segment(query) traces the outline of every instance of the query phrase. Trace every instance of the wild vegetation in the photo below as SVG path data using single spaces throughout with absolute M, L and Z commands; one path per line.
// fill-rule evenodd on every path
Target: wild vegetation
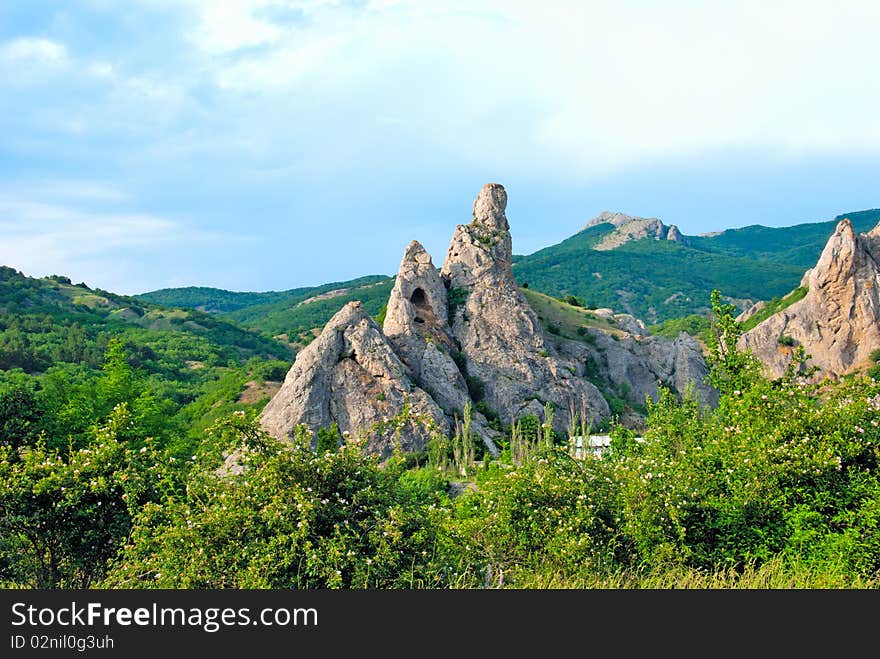
M 511 426 L 499 457 L 477 460 L 467 409 L 453 437 L 436 436 L 423 454 L 396 454 L 384 463 L 363 452 L 358 436 L 342 444 L 319 442 L 304 428 L 289 442 L 277 441 L 258 429 L 252 409 L 227 410 L 197 434 L 190 432 L 194 421 L 169 406 L 160 375 L 135 365 L 137 346 L 113 337 L 104 345 L 101 368 L 66 376 L 5 371 L 0 399 L 0 584 L 6 587 L 217 588 L 489 588 L 587 587 L 594 588 L 877 588 L 880 578 L 880 384 L 865 376 L 811 385 L 802 349 L 786 376 L 772 381 L 762 377 L 755 359 L 734 349 L 741 328 L 733 319 L 733 308 L 715 293 L 708 349 L 712 380 L 722 394 L 714 410 L 663 389 L 657 401 L 646 400 L 648 416 L 641 436 L 615 425 L 610 448 L 599 457 L 575 455 L 570 443 L 590 430 L 577 422 L 562 436 L 549 430 L 552 406 Z M 270 369 L 254 359 L 234 368 Z

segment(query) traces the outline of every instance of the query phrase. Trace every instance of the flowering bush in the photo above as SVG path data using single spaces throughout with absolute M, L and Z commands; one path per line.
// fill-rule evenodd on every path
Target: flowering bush
M 292 445 L 269 437 L 243 416 L 234 416 L 215 427 L 204 456 L 215 456 L 218 446 L 226 451 L 225 463 L 202 458 L 188 480 L 185 493 L 145 507 L 136 519 L 131 539 L 105 584 L 109 587 L 204 588 L 378 588 L 426 586 L 434 583 L 429 566 L 433 556 L 437 526 L 433 518 L 440 513 L 445 480 L 405 477 L 402 461 L 392 459 L 381 467 L 376 457 L 365 456 L 357 444 L 345 444 L 337 451 L 312 451 L 308 431 L 299 433 Z

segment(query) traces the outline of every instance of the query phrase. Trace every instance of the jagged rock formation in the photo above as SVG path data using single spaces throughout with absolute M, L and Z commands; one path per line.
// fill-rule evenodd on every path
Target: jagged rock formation
M 707 407 L 717 405 L 718 393 L 706 381 L 708 370 L 699 343 L 692 337 L 683 332 L 674 340 L 656 336 L 642 336 L 625 333 L 614 338 L 609 334 L 595 329 L 588 332 L 589 342 L 557 341 L 557 348 L 563 357 L 577 365 L 579 376 L 586 377 L 603 386 L 610 393 L 633 404 L 640 405 L 645 403 L 646 398 L 657 399 L 659 386 L 663 385 L 683 395 L 692 387 L 695 398 Z
M 644 239 L 667 240 L 687 245 L 687 239 L 683 236 L 675 225 L 666 226 L 661 220 L 654 218 L 633 217 L 623 213 L 615 213 L 604 211 L 584 225 L 584 229 L 606 223 L 615 226 L 615 230 L 604 237 L 592 248 L 599 251 L 610 250 L 631 241 Z
M 811 358 L 808 363 L 818 367 L 817 377 L 837 377 L 857 370 L 869 363 L 869 354 L 880 346 L 880 241 L 880 224 L 867 233 L 856 235 L 849 220 L 845 219 L 838 223 L 815 267 L 806 272 L 800 285 L 809 289 L 804 298 L 763 321 L 740 338 L 739 347 L 751 350 L 762 362 L 770 376 L 779 378 L 785 371 L 797 345 L 802 345 Z
M 383 331 L 418 385 L 431 395 L 445 413 L 449 421 L 453 422 L 456 415 L 461 418 L 465 406 L 471 399 L 466 382 L 452 356 L 459 351 L 448 322 L 448 303 L 446 286 L 430 256 L 419 242 L 413 240 L 407 248 L 400 264 L 394 287 L 390 295 L 383 327 Z M 490 428 L 484 416 L 479 412 L 474 412 L 474 428 L 485 440 L 492 451 L 496 448 L 491 439 L 499 434 Z
M 431 428 L 448 434 L 448 423 L 442 410 L 431 397 L 414 383 L 405 366 L 376 322 L 368 316 L 361 302 L 349 302 L 328 322 L 320 336 L 299 353 L 281 388 L 264 409 L 260 418 L 262 426 L 276 438 L 290 437 L 297 425 L 305 424 L 312 430 L 330 427 L 334 421 L 343 437 L 355 437 L 363 433 L 367 449 L 388 457 L 396 445 L 398 429 L 401 449 L 410 451 L 422 449 L 431 436 Z M 392 421 L 407 404 L 411 407 L 412 420 L 399 430 Z
M 368 449 L 387 457 L 397 444 L 405 450 L 420 450 L 436 432 L 450 435 L 466 404 L 474 403 L 473 428 L 494 454 L 497 422 L 506 425 L 529 413 L 544 419 L 544 404 L 555 406 L 553 425 L 559 431 L 567 429 L 572 409 L 587 423 L 610 418 L 609 403 L 591 379 L 637 403 L 656 396 L 658 383 L 666 383 L 681 392 L 694 379 L 701 399 L 712 404 L 711 390 L 701 383 L 706 371 L 697 343 L 685 334 L 675 341 L 649 336 L 644 323 L 630 316 L 615 314 L 617 341 L 596 329 L 590 344 L 545 337 L 540 322 L 513 278 L 511 237 L 505 212 L 508 194 L 500 184 L 486 184 L 475 199 L 472 223 L 457 226 L 440 272 L 422 246 L 413 240 L 403 255 L 381 329 L 358 302 L 350 303 L 334 316 L 317 339 L 299 353 L 282 386 L 261 414 L 262 427 L 278 438 L 290 437 L 301 424 L 313 431 L 336 424 L 346 438 L 362 437 Z
M 516 284 L 511 270 L 512 260 L 511 238 L 505 211 L 508 195 L 500 184 L 486 184 L 474 203 L 472 223 L 456 227 L 441 273 L 448 284 L 450 295 L 459 301 L 451 318 L 452 330 L 464 356 L 466 373 L 477 393 L 505 424 L 525 414 L 542 415 L 544 404 L 548 401 L 557 405 L 559 412 L 554 417 L 554 424 L 562 431 L 568 422 L 568 406 L 573 401 L 578 409 L 583 407 L 593 422 L 610 414 L 607 403 L 593 384 L 575 375 L 573 366 L 560 360 L 552 344 L 545 342 L 540 322 Z

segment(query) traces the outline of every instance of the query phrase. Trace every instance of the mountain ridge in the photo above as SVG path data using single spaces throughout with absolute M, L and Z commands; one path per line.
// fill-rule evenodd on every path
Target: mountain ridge
M 613 223 L 596 221 L 602 214 L 567 239 L 527 255 L 512 255 L 513 271 L 518 283 L 554 297 L 576 296 L 592 307 L 604 307 L 635 316 L 651 324 L 692 315 L 708 315 L 710 290 L 717 287 L 742 312 L 757 302 L 785 295 L 796 287 L 804 270 L 813 265 L 837 222 L 844 217 L 851 218 L 857 231 L 869 230 L 880 219 L 880 208 L 844 213 L 829 221 L 800 223 L 784 227 L 770 227 L 758 224 L 724 230 L 712 236 L 683 235 L 684 242 L 661 240 L 633 240 L 604 251 L 593 248 L 617 229 Z M 369 275 L 358 279 L 274 292 L 231 294 L 235 296 L 255 295 L 254 304 L 218 312 L 223 316 L 274 337 L 287 333 L 290 343 L 304 345 L 313 338 L 315 331 L 347 302 L 361 298 L 371 316 L 380 314 L 394 279 L 384 275 Z M 211 297 L 187 300 L 174 292 L 186 290 L 191 297 L 202 288 L 159 290 L 135 296 L 185 307 L 210 308 Z M 321 301 L 320 306 L 308 310 L 294 308 L 302 299 L 341 288 L 350 290 L 338 299 Z M 359 286 L 379 286 L 375 290 Z

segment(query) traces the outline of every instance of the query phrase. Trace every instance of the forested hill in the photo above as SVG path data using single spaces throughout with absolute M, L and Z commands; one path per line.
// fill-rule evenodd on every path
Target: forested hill
M 28 372 L 40 371 L 58 362 L 81 363 L 98 366 L 103 358 L 103 349 L 110 337 L 120 337 L 136 348 L 145 363 L 159 359 L 155 347 L 180 356 L 189 353 L 193 360 L 217 362 L 236 361 L 253 357 L 288 359 L 294 355 L 289 347 L 227 321 L 200 311 L 171 308 L 98 289 L 91 289 L 84 283 L 74 285 L 68 278 L 61 276 L 40 279 L 28 277 L 12 268 L 0 266 L 0 369 L 20 368 Z M 161 370 L 162 366 L 156 363 L 153 368 Z
M 845 217 L 850 218 L 856 231 L 867 231 L 880 221 L 880 209 L 843 214 L 831 221 L 776 228 L 756 225 L 705 236 L 686 236 L 686 243 L 649 239 L 627 242 L 607 252 L 593 249 L 600 239 L 614 229 L 610 224 L 594 225 L 555 245 L 526 256 L 515 256 L 513 269 L 519 283 L 556 297 L 575 295 L 593 307 L 606 307 L 630 313 L 651 323 L 707 312 L 711 290 L 716 287 L 741 308 L 751 302 L 779 297 L 797 287 L 805 270 L 813 266 L 837 222 Z
M 279 304 L 292 306 L 309 298 L 340 289 L 349 289 L 373 283 L 388 278 L 380 275 L 369 275 L 349 281 L 329 283 L 317 286 L 303 287 L 282 291 L 254 292 L 237 292 L 207 287 L 193 287 L 161 289 L 135 296 L 145 301 L 168 306 L 195 309 L 214 314 L 230 313 L 251 307 L 263 307 Z
M 200 311 L 166 307 L 74 283 L 62 276 L 39 279 L 28 277 L 12 268 L 0 267 L 0 444 L 45 436 L 52 445 L 78 445 L 88 438 L 93 428 L 107 422 L 112 410 L 123 401 L 140 424 L 141 432 L 176 452 L 186 453 L 198 444 L 205 428 L 232 410 L 257 411 L 274 392 L 295 357 L 290 346 Z
M 370 275 L 353 280 L 329 283 L 319 286 L 293 289 L 281 292 L 241 293 L 208 288 L 165 289 L 140 295 L 138 299 L 177 306 L 204 310 L 268 337 L 297 346 L 307 345 L 334 314 L 349 301 L 360 300 L 371 315 L 379 315 L 387 301 L 394 279 L 386 276 Z

